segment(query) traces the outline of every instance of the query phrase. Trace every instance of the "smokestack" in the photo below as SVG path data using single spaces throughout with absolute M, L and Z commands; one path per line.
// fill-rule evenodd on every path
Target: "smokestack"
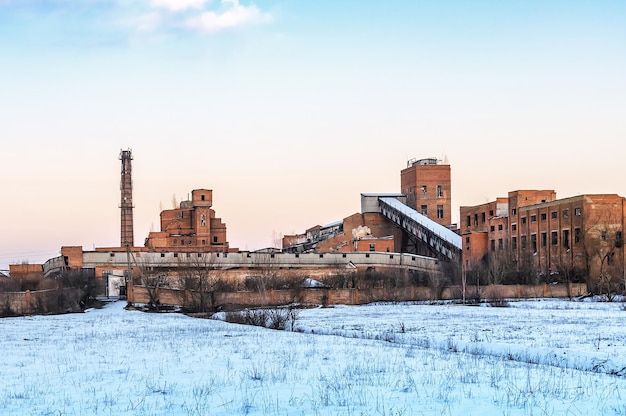
M 132 153 L 130 149 L 126 150 L 121 150 L 119 158 L 121 161 L 121 180 L 120 184 L 121 196 L 121 201 L 120 205 L 121 211 L 121 247 L 134 247 L 134 236 L 132 190 L 132 167 L 131 163 L 132 159 Z

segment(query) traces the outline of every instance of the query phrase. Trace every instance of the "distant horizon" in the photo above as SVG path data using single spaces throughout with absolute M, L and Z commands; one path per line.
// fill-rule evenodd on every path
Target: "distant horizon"
M 27 261 L 36 264 L 58 255 L 61 245 L 79 245 L 88 248 L 119 245 L 119 149 L 133 149 L 135 244 L 141 245 L 150 230 L 159 229 L 159 212 L 196 188 L 213 189 L 215 213 L 226 223 L 230 245 L 246 251 L 270 246 L 278 234 L 296 234 L 316 224 L 325 225 L 360 211 L 360 193 L 400 192 L 400 173 L 409 159 L 435 157 L 451 164 L 453 221 L 458 223 L 459 207 L 483 204 L 516 189 L 554 189 L 559 198 L 590 193 L 626 195 L 622 171 L 626 146 L 626 32 L 626 3 L 603 0 L 594 2 L 532 1 L 514 3 L 481 0 L 470 3 L 456 0 L 440 3 L 403 0 L 395 2 L 260 0 L 102 0 L 85 2 L 26 0 L 0 0 L 0 136 L 3 142 L 0 175 L 2 233 L 0 237 L 0 269 Z

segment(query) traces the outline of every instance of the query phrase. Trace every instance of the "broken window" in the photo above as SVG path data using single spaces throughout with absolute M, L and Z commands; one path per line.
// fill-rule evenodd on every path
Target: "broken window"
M 513 236 L 511 241 L 512 245 L 512 250 L 516 250 L 517 248 L 517 237 L 515 236 Z
M 422 185 L 421 187 L 422 197 L 423 199 L 427 198 L 427 187 L 426 185 Z
M 428 209 L 427 205 L 421 205 L 421 214 L 425 216 L 429 215 L 428 214 Z
M 547 234 L 546 232 L 542 232 L 541 235 L 541 245 L 542 247 L 546 247 L 547 245 Z
M 441 185 L 437 185 L 437 198 L 443 198 L 443 186 Z
M 556 231 L 552 231 L 551 233 L 551 237 L 552 245 L 557 245 L 558 243 L 558 232 Z
M 569 231 L 568 229 L 564 229 L 563 232 L 563 238 L 562 236 L 563 242 L 563 247 L 567 249 L 568 250 L 570 249 L 569 236 Z
M 574 231 L 575 231 L 574 236 L 574 242 L 576 243 L 580 243 L 581 239 L 581 229 L 577 227 Z
M 535 234 L 531 234 L 531 245 L 532 251 L 533 253 L 537 253 L 537 235 Z
M 439 219 L 443 219 L 444 217 L 444 210 L 443 205 L 437 205 L 437 218 Z

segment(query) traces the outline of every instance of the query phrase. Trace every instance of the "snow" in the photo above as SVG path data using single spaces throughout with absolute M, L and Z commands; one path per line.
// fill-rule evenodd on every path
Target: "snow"
M 0 414 L 53 415 L 113 414 L 120 415 L 477 415 L 626 415 L 626 329 L 623 324 L 626 314 L 623 304 L 553 300 L 512 302 L 510 308 L 414 304 L 378 304 L 301 310 L 296 322 L 296 333 L 226 323 L 215 319 L 197 319 L 178 314 L 152 314 L 124 310 L 125 302 L 117 302 L 80 314 L 0 319 L 0 348 L 4 353 L 0 365 Z

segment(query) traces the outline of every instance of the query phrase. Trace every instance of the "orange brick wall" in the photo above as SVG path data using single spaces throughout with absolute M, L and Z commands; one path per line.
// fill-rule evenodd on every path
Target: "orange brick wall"
M 451 186 L 451 182 L 450 165 L 439 164 L 435 165 L 417 165 L 406 168 L 401 171 L 401 192 L 407 196 L 407 205 L 422 214 L 422 205 L 426 206 L 427 213 L 427 217 L 440 224 L 446 226 L 450 225 L 452 221 L 451 208 L 451 199 L 452 195 Z M 437 205 L 443 205 L 443 218 L 437 218 Z M 437 197 L 437 186 L 442 186 L 442 198 Z M 421 188 L 424 184 L 428 188 L 425 196 L 422 192 Z

